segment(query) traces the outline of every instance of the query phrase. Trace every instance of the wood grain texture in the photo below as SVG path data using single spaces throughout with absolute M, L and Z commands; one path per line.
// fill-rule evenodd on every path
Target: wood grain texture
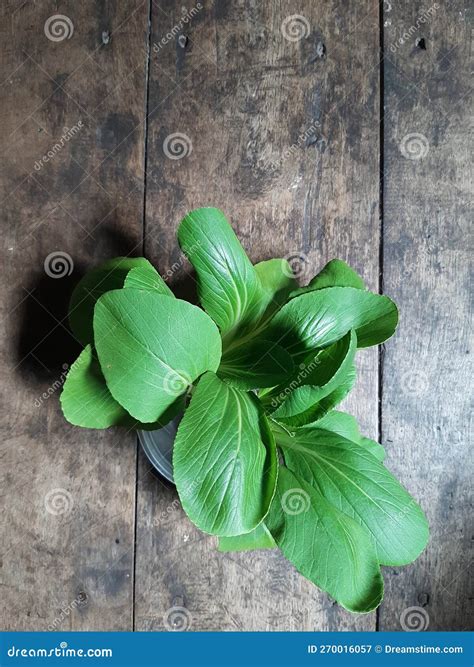
M 204 205 L 218 206 L 226 212 L 253 261 L 280 256 L 293 258 L 302 282 L 310 278 L 331 257 L 342 257 L 361 271 L 371 289 L 378 289 L 379 217 L 379 104 L 378 3 L 371 0 L 361 2 L 313 1 L 271 3 L 203 2 L 203 7 L 185 23 L 180 2 L 153 1 L 153 36 L 151 49 L 145 250 L 180 293 L 189 295 L 194 285 L 176 242 L 176 227 L 187 210 Z M 175 490 L 158 482 L 141 458 L 138 482 L 136 588 L 136 630 L 160 630 L 174 622 L 198 630 L 296 630 L 375 629 L 375 614 L 356 617 L 344 611 L 295 572 L 278 552 L 256 552 L 248 554 L 218 554 L 214 540 L 194 529 L 179 507 Z M 363 352 L 358 387 L 350 403 L 368 435 L 377 436 L 377 353 Z M 302 39 L 292 41 L 300 29 L 304 34 Z M 172 142 L 177 132 L 182 146 Z
M 57 2 L 2 2 L 2 110 L 0 118 L 3 238 L 2 283 L 9 288 L 9 298 L 2 302 L 1 392 L 2 396 L 1 504 L 0 588 L 2 592 L 0 628 L 16 630 L 130 630 L 132 622 L 134 522 L 136 451 L 134 434 L 82 430 L 67 425 L 60 411 L 58 397 L 65 374 L 63 364 L 70 364 L 79 348 L 68 332 L 65 318 L 68 295 L 83 270 L 106 258 L 140 251 L 143 199 L 143 130 L 147 12 L 144 2 L 103 3 L 89 1 L 61 3 L 60 12 L 68 18 L 69 38 L 54 42 L 46 35 L 46 20 L 59 12 Z M 59 251 L 67 253 L 64 277 L 51 276 L 51 260 L 44 266 L 48 254 Z
M 413 566 L 386 570 L 386 597 L 380 611 L 380 630 L 401 630 L 405 609 L 418 606 L 422 627 L 429 623 L 429 630 L 466 630 L 472 626 L 472 509 L 469 498 L 472 479 L 469 469 L 472 462 L 469 393 L 473 370 L 470 361 L 472 323 L 469 298 L 472 251 L 472 153 L 469 130 L 472 100 L 469 95 L 469 72 L 472 68 L 471 36 L 472 14 L 467 2 L 435 3 L 430 8 L 421 2 L 391 3 L 391 10 L 385 13 L 385 78 L 384 257 L 383 262 L 384 290 L 394 296 L 401 309 L 401 322 L 398 334 L 385 350 L 383 375 L 383 439 L 388 451 L 387 465 L 421 502 L 431 525 L 431 538 L 427 550 Z
M 174 0 L 132 0 L 67 2 L 7 0 L 0 5 L 1 55 L 0 163 L 3 243 L 0 279 L 8 292 L 2 300 L 0 494 L 0 628 L 19 630 L 169 630 L 375 630 L 375 614 L 353 617 L 298 575 L 277 551 L 219 555 L 214 539 L 201 534 L 182 513 L 174 488 L 153 473 L 142 453 L 136 461 L 135 436 L 126 433 L 89 431 L 66 425 L 57 400 L 66 369 L 80 348 L 66 329 L 67 297 L 83 271 L 110 256 L 147 253 L 179 295 L 195 299 L 194 280 L 176 242 L 176 227 L 186 211 L 204 204 L 224 209 L 253 261 L 285 255 L 305 282 L 332 256 L 348 260 L 377 291 L 382 267 L 384 291 L 401 305 L 400 331 L 383 349 L 381 421 L 388 466 L 420 501 L 430 520 L 432 536 L 427 552 L 411 567 L 383 569 L 387 592 L 378 616 L 379 630 L 402 630 L 401 617 L 412 606 L 436 630 L 465 630 L 470 626 L 472 518 L 469 493 L 470 414 L 467 394 L 470 378 L 470 284 L 472 175 L 468 172 L 470 37 L 473 21 L 466 0 L 445 3 L 383 2 L 384 66 L 379 64 L 379 3 L 374 0 L 283 0 L 279 3 L 206 0 L 186 8 Z M 378 354 L 371 349 L 360 353 L 358 386 L 346 404 L 368 436 L 378 437 Z M 58 280 L 45 272 L 45 258 L 58 251 L 71 257 L 72 273 Z M 59 12 L 68 18 L 69 39 L 48 40 L 45 22 Z M 383 151 L 383 235 L 380 239 L 379 170 Z M 380 94 L 384 95 L 384 146 L 379 143 Z

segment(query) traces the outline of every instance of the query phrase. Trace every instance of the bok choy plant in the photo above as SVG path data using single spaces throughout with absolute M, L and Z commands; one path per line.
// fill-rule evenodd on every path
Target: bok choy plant
M 156 430 L 183 413 L 174 445 L 173 460 L 174 479 L 183 509 L 199 530 L 218 536 L 220 551 L 278 548 L 301 573 L 351 612 L 369 612 L 378 606 L 384 593 L 380 565 L 400 566 L 415 560 L 428 540 L 428 526 L 422 510 L 384 465 L 383 446 L 361 434 L 354 417 L 335 409 L 354 386 L 356 350 L 383 343 L 394 333 L 398 318 L 396 305 L 387 297 L 367 291 L 361 277 L 341 260 L 332 260 L 304 287 L 299 287 L 286 260 L 277 258 L 252 265 L 222 211 L 207 207 L 190 212 L 179 225 L 178 242 L 195 269 L 201 308 L 175 297 L 164 280 L 145 258 L 116 258 L 89 272 L 76 287 L 70 303 L 70 326 L 85 348 L 69 371 L 61 397 L 63 413 L 71 424 L 89 428 L 124 427 Z

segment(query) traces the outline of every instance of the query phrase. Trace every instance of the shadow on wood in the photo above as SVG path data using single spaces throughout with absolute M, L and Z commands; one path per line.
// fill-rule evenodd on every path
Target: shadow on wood
M 71 295 L 76 285 L 86 272 L 98 264 L 83 266 L 66 253 L 51 253 L 51 262 L 46 259 L 42 272 L 33 271 L 26 287 L 22 287 L 15 299 L 19 306 L 20 331 L 16 347 L 16 357 L 17 371 L 25 381 L 41 383 L 64 372 L 65 367 L 69 366 L 80 353 L 82 346 L 70 329 L 68 319 L 68 309 Z M 136 240 L 130 235 L 118 232 L 112 219 L 107 226 L 102 226 L 98 229 L 101 238 L 97 240 L 98 244 L 109 249 L 109 258 L 117 256 L 133 256 L 139 254 Z

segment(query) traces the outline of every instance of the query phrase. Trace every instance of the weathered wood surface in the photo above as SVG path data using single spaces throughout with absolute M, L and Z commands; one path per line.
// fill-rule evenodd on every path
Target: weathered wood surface
M 462 0 L 440 7 L 412 32 L 423 7 L 417 2 L 383 3 L 383 17 L 375 0 L 244 3 L 236 0 L 203 0 L 196 12 L 173 0 L 99 2 L 31 3 L 9 0 L 2 5 L 0 140 L 4 258 L 0 270 L 9 295 L 2 303 L 2 396 L 0 589 L 3 593 L 0 627 L 16 629 L 161 630 L 174 624 L 196 630 L 327 630 L 401 629 L 400 618 L 407 607 L 422 606 L 432 629 L 465 629 L 469 622 L 467 468 L 468 305 L 468 202 L 472 187 L 467 175 L 469 16 Z M 380 424 L 390 467 L 422 503 L 430 519 L 433 536 L 425 556 L 409 568 L 384 568 L 386 599 L 379 613 L 359 617 L 348 614 L 299 576 L 277 552 L 226 555 L 215 552 L 215 541 L 193 528 L 180 509 L 175 490 L 153 474 L 141 453 L 137 465 L 134 435 L 85 431 L 65 425 L 57 402 L 64 364 L 73 360 L 77 345 L 65 329 L 66 300 L 81 271 L 109 256 L 146 253 L 180 293 L 192 297 L 195 285 L 176 243 L 176 228 L 185 211 L 206 203 L 226 210 L 253 261 L 275 256 L 290 257 L 303 282 L 335 255 L 347 260 L 361 272 L 371 289 L 378 290 L 382 269 L 384 289 L 400 303 L 402 320 L 399 334 L 387 344 L 383 361 L 383 399 L 379 410 L 379 368 L 377 350 L 361 353 L 358 385 L 348 405 L 368 435 L 376 438 Z M 44 273 L 44 259 L 55 250 L 68 253 L 75 266 L 72 274 L 57 280 Z M 405 135 L 423 133 L 430 150 L 422 160 L 406 159 L 400 149 Z M 45 34 L 45 21 L 60 12 L 73 23 L 71 39 L 51 40 Z M 83 124 L 48 162 L 34 164 L 81 120 Z M 383 160 L 384 219 L 380 221 L 380 156 Z M 384 146 L 380 144 L 380 93 L 384 94 Z M 380 67 L 380 25 L 384 26 L 385 59 Z M 408 29 L 410 39 L 392 51 L 394 41 Z M 423 37 L 425 49 L 414 46 Z
M 389 630 L 400 629 L 400 618 L 408 607 L 420 607 L 406 617 L 419 615 L 421 625 L 433 630 L 472 630 L 472 506 L 469 501 L 472 484 L 472 434 L 469 428 L 469 388 L 472 384 L 470 300 L 470 267 L 472 255 L 472 158 L 470 75 L 472 68 L 472 5 L 470 17 L 467 2 L 435 3 L 429 13 L 422 2 L 394 3 L 385 18 L 385 76 L 384 247 L 383 270 L 384 291 L 393 296 L 401 308 L 401 322 L 397 335 L 386 346 L 383 381 L 382 430 L 388 453 L 387 464 L 420 501 L 427 514 L 431 529 L 430 545 L 417 562 L 407 568 L 385 568 L 386 596 L 380 612 L 380 628 Z M 407 33 L 409 37 L 401 46 L 397 39 Z
M 97 3 L 92 1 L 61 3 L 61 11 L 73 23 L 72 37 L 54 42 L 44 33 L 46 19 L 59 13 L 56 2 L 29 3 L 8 1 L 2 3 L 2 100 L 0 122 L 2 149 L 2 226 L 5 245 L 0 278 L 10 294 L 2 303 L 2 392 L 0 589 L 2 629 L 43 630 L 130 629 L 132 622 L 136 448 L 134 434 L 87 431 L 66 425 L 59 407 L 59 386 L 64 379 L 63 364 L 73 361 L 78 347 L 67 331 L 66 309 L 69 292 L 82 271 L 106 258 L 140 251 L 143 199 L 143 102 L 145 95 L 144 60 L 147 14 L 144 2 Z M 65 252 L 65 274 L 74 263 L 72 276 L 49 278 L 43 264 L 50 252 Z M 79 121 L 83 125 L 55 151 L 49 162 L 38 162 Z M 105 45 L 102 33 L 109 32 L 109 41 Z M 52 23 L 50 35 L 59 36 Z
M 342 2 L 260 3 L 209 2 L 165 45 L 166 34 L 181 22 L 181 2 L 153 2 L 153 44 L 150 71 L 146 221 L 145 249 L 162 273 L 182 263 L 175 233 L 182 215 L 198 205 L 215 205 L 226 211 L 253 261 L 276 256 L 293 258 L 302 280 L 308 279 L 330 258 L 337 256 L 350 261 L 361 271 L 372 288 L 378 289 L 379 235 L 379 132 L 378 5 L 372 0 L 350 4 Z M 220 555 L 213 538 L 203 536 L 174 505 L 175 491 L 157 483 L 142 456 L 138 482 L 136 607 L 136 629 L 162 629 L 172 607 L 182 607 L 176 622 L 189 622 L 194 630 L 375 629 L 375 614 L 356 617 L 342 610 L 299 575 L 278 552 Z M 351 403 L 369 434 L 377 436 L 377 354 L 373 351 L 363 354 L 358 389 Z M 173 154 L 172 134 L 181 133 L 182 152 Z M 171 283 L 184 283 L 187 266 L 173 273 Z

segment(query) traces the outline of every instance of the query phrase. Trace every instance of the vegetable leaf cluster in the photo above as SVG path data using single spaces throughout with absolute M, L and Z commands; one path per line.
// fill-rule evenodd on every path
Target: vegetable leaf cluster
M 179 225 L 178 241 L 195 269 L 201 308 L 176 298 L 154 267 L 144 258 L 116 258 L 89 272 L 76 287 L 71 299 L 70 326 L 85 347 L 68 374 L 61 397 L 64 415 L 71 424 L 91 428 L 124 427 L 157 429 L 182 412 L 173 453 L 174 478 L 182 506 L 194 524 L 203 531 L 219 537 L 220 551 L 279 548 L 302 574 L 352 612 L 369 612 L 379 604 L 384 593 L 380 565 L 398 566 L 414 561 L 426 545 L 429 530 L 422 510 L 383 464 L 385 450 L 377 443 L 361 434 L 354 417 L 335 409 L 353 387 L 356 378 L 355 356 L 358 349 L 382 343 L 394 333 L 398 319 L 397 306 L 387 297 L 367 291 L 362 278 L 342 260 L 332 260 L 304 287 L 299 287 L 286 260 L 278 258 L 252 265 L 222 211 L 207 207 L 190 212 Z

